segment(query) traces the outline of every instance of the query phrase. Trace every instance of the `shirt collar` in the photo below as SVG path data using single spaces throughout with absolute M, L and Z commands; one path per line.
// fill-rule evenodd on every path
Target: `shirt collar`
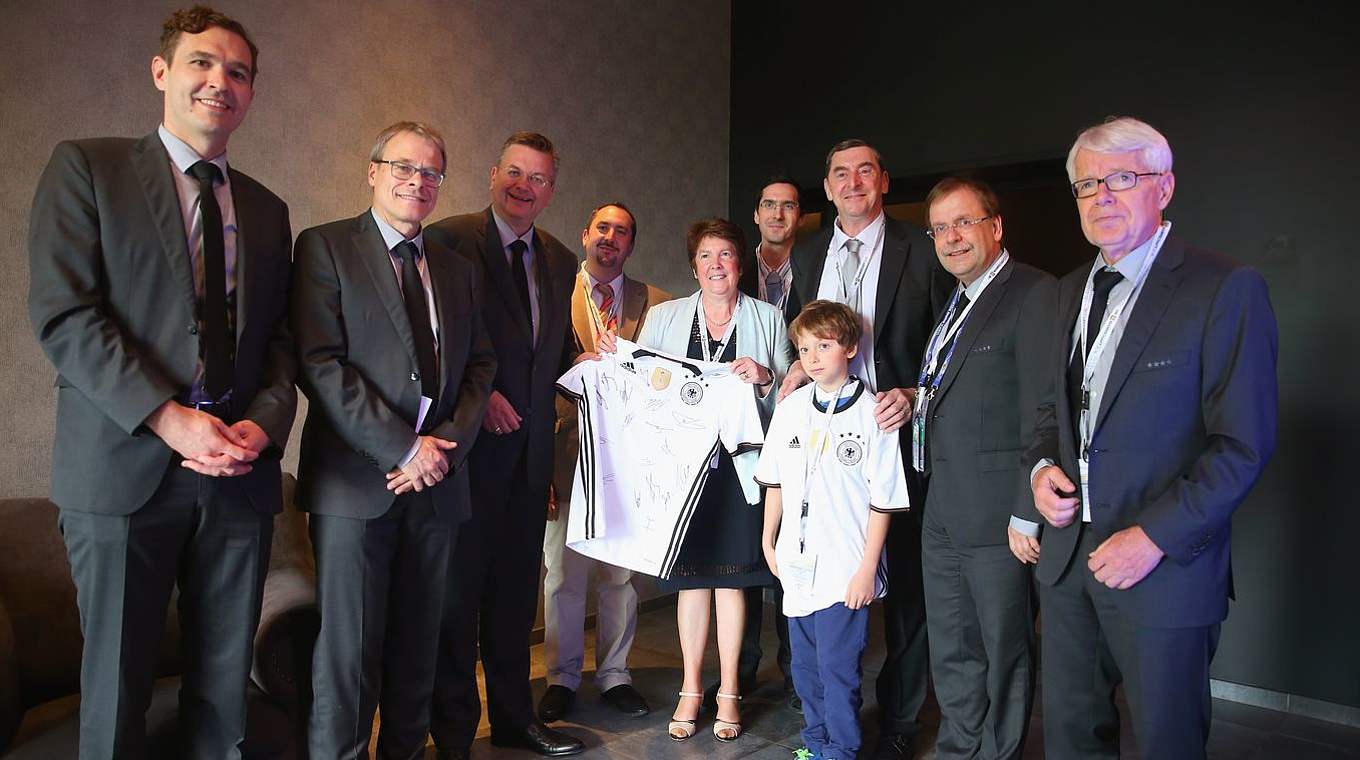
M 993 269 L 998 269 L 1003 266 L 1008 259 L 1009 253 L 1004 247 L 998 254 L 997 258 L 982 275 L 977 278 L 971 283 L 964 287 L 964 293 L 970 301 L 976 301 L 981 294 L 988 281 Z
M 1155 229 L 1153 235 L 1146 241 L 1112 265 L 1107 264 L 1103 253 L 1098 253 L 1093 271 L 1111 266 L 1121 274 L 1127 281 L 1133 282 L 1138 277 L 1144 261 L 1151 249 L 1153 242 L 1159 237 Z
M 493 207 L 492 212 L 493 219 L 498 231 L 503 248 L 508 248 L 511 243 L 516 239 L 523 240 L 529 248 L 533 248 L 534 236 L 534 227 L 531 225 L 528 231 L 523 235 L 517 236 L 508 224 L 501 219 Z
M 403 242 L 406 238 L 377 214 L 375 210 L 370 209 L 370 213 L 380 231 L 388 252 L 392 252 L 399 243 Z M 423 258 L 424 253 L 423 238 L 423 229 L 411 240 L 415 245 Z
M 174 135 L 162 124 L 158 128 L 158 136 L 178 171 L 185 174 L 197 162 L 204 159 L 195 150 L 182 140 Z M 207 160 L 218 167 L 225 181 L 228 168 L 225 151 Z
M 881 210 L 877 217 L 868 225 L 853 237 L 865 245 L 872 245 L 878 239 L 880 230 L 884 224 L 885 214 Z M 852 238 L 842 230 L 838 216 L 833 226 L 832 251 L 840 251 L 846 241 Z M 871 251 L 861 249 L 861 257 L 869 255 Z
M 775 268 L 771 268 L 765 263 L 761 254 L 763 242 L 756 245 L 755 252 L 755 256 L 758 266 L 758 270 L 762 280 L 766 278 L 771 274 L 776 273 L 782 277 L 788 273 L 791 267 L 791 255 L 785 259 L 779 267 Z
M 848 384 L 841 392 L 834 414 L 842 411 L 853 403 L 863 391 L 865 385 L 852 375 L 848 379 Z M 814 408 L 819 412 L 825 412 L 833 394 L 825 394 L 814 381 L 811 398 Z
M 622 271 L 620 274 L 608 282 L 612 289 L 617 303 L 622 287 L 624 278 Z M 591 293 L 593 294 L 594 288 L 599 282 L 585 268 L 583 263 L 581 270 L 585 277 Z

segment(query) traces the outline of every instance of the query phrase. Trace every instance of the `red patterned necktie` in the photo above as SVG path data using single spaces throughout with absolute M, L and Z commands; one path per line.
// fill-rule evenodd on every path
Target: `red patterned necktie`
M 602 324 L 607 331 L 613 331 L 617 330 L 618 319 L 614 307 L 614 294 L 612 286 L 607 283 L 597 283 L 594 287 L 594 292 L 600 297 L 599 310 Z

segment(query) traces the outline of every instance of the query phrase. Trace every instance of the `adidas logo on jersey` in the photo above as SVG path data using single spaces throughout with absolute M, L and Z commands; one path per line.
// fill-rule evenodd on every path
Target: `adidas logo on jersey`
M 794 449 L 801 448 L 801 444 L 798 437 L 794 436 L 790 441 L 787 448 Z

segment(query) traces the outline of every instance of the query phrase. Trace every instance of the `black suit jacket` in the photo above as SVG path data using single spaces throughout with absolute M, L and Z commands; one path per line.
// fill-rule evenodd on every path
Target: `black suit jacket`
M 877 390 L 914 387 L 927 340 L 936 318 L 949 296 L 955 280 L 939 266 L 931 241 L 920 229 L 885 216 L 883 252 L 877 289 L 874 325 L 874 359 Z M 792 256 L 792 289 L 785 308 L 786 321 L 792 322 L 805 304 L 816 298 L 833 229 L 829 224 L 815 235 L 796 241 Z M 900 438 L 909 445 L 909 438 L 905 435 Z
M 1265 282 L 1258 273 L 1223 256 L 1189 246 L 1171 236 L 1153 264 L 1118 346 L 1095 422 L 1090 457 L 1092 530 L 1099 541 L 1118 531 L 1138 524 L 1167 556 L 1137 586 L 1114 593 L 1124 615 L 1139 625 L 1158 627 L 1206 626 L 1225 619 L 1231 587 L 1230 547 L 1232 514 L 1254 485 L 1275 447 L 1277 424 L 1277 329 Z M 1089 265 L 1084 265 L 1061 280 L 1056 357 L 1049 370 L 1056 389 L 1051 402 L 1041 405 L 1028 463 L 1049 457 L 1077 482 L 1077 446 L 1067 394 L 1067 359 Z M 1061 529 L 1045 524 L 1037 578 L 1050 586 L 1085 557 L 1076 557 L 1080 515 L 1077 522 Z
M 31 215 L 29 316 L 40 344 L 57 370 L 58 398 L 51 498 L 64 509 L 116 515 L 133 513 L 150 499 L 171 461 L 173 452 L 142 423 L 165 400 L 185 395 L 193 380 L 199 345 L 193 277 L 172 162 L 156 132 L 139 139 L 103 138 L 59 143 L 39 181 Z M 286 319 L 291 237 L 287 207 L 277 196 L 243 173 L 229 169 L 237 226 L 236 339 L 232 417 L 256 421 L 272 443 L 246 474 L 219 480 L 221 490 L 248 498 L 256 510 L 271 515 L 282 507 L 279 462 L 296 411 L 295 362 Z
M 959 333 L 953 355 L 930 405 L 927 453 L 931 484 L 926 501 L 926 518 L 946 529 L 954 543 L 967 546 L 1006 544 L 1009 519 L 1012 514 L 1029 518 L 1034 511 L 1028 480 L 1029 466 L 1022 463 L 1040 401 L 1051 395 L 1051 355 L 1056 318 L 1057 280 L 1049 274 L 1011 259 L 1000 271 L 971 310 Z
M 511 481 L 522 458 L 526 458 L 525 465 L 532 502 L 546 510 L 548 487 L 553 469 L 553 433 L 555 422 L 555 382 L 578 354 L 569 325 L 570 300 L 577 267 L 576 257 L 553 237 L 535 227 L 535 280 L 540 309 L 540 328 L 535 342 L 529 316 L 523 310 L 511 279 L 511 271 L 489 207 L 481 212 L 450 217 L 426 228 L 426 238 L 447 245 L 476 267 L 485 292 L 484 319 L 500 365 L 492 388 L 504 395 L 522 419 L 519 430 L 502 435 L 482 435 L 470 456 L 471 482 L 475 510 L 498 514 L 506 504 Z
M 368 210 L 359 216 L 306 230 L 297 238 L 292 317 L 301 367 L 299 382 L 309 402 L 299 466 L 299 506 L 314 513 L 368 519 L 383 515 L 396 498 L 387 488 L 385 474 L 399 465 L 414 441 L 422 391 L 414 339 L 389 252 L 372 214 Z M 473 266 L 426 235 L 425 257 L 438 314 L 439 397 L 427 414 L 422 432 L 459 444 L 447 453 L 451 473 L 430 491 L 437 511 L 448 510 L 456 522 L 470 515 L 470 496 L 466 460 L 479 431 L 497 362 L 482 320 L 480 284 Z

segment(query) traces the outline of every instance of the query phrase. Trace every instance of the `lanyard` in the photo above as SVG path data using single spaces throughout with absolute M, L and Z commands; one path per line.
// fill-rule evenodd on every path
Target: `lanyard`
M 965 290 L 962 285 L 956 289 L 940 322 L 933 332 L 926 353 L 927 361 L 923 366 L 918 379 L 918 386 L 925 386 L 929 381 L 932 393 L 937 388 L 951 360 L 961 330 L 972 309 L 981 299 L 986 289 L 1009 260 L 1009 253 L 1004 250 L 983 275 L 983 280 L 976 297 L 971 299 L 957 319 L 953 318 L 958 301 Z M 940 354 L 947 343 L 949 350 L 940 364 Z
M 1142 287 L 1153 263 L 1168 234 L 1171 225 L 1169 221 L 1161 225 L 1154 237 L 1130 289 L 1116 308 L 1108 309 L 1095 338 L 1085 356 L 1082 379 L 1082 398 L 1087 399 L 1099 358 L 1108 346 L 1121 314 Z M 1086 324 L 1094 296 L 1093 288 L 1094 274 L 1099 269 L 1094 266 L 1089 274 L 1083 295 L 1079 318 L 1080 341 L 1074 341 L 1070 362 L 1078 348 L 1085 349 L 1087 343 Z M 1090 410 L 1084 402 L 1079 417 L 1081 443 L 1079 450 L 1084 461 L 1092 435 Z
M 791 256 L 785 259 L 784 263 L 780 266 L 771 270 L 767 274 L 763 272 L 764 263 L 761 257 L 761 244 L 758 244 L 755 250 L 755 254 L 757 270 L 758 292 L 761 299 L 774 306 L 782 313 L 785 309 L 789 295 L 791 283 L 787 282 L 786 274 L 791 267 Z M 783 286 L 781 297 L 777 303 L 768 301 L 767 278 L 770 274 L 777 275 L 780 279 Z
M 738 315 L 741 305 L 742 296 L 738 293 L 738 299 L 725 333 L 716 351 L 710 354 L 710 337 L 707 327 L 707 321 L 704 313 L 702 292 L 700 293 L 696 303 L 696 315 L 701 329 L 700 336 L 700 343 L 704 362 L 714 362 L 720 360 L 734 334 Z
M 886 226 L 886 218 L 880 225 L 872 243 L 868 245 L 867 252 L 862 256 L 852 282 L 853 292 L 847 292 L 845 285 L 841 281 L 840 290 L 844 299 L 842 302 L 854 308 L 857 312 L 861 311 L 858 307 L 862 281 L 866 275 L 875 253 L 878 249 Z M 866 251 L 863 243 L 860 251 Z M 840 281 L 839 270 L 837 272 L 838 283 Z M 846 237 L 851 240 L 851 235 Z M 843 242 L 841 248 L 845 247 Z
M 824 417 L 824 423 L 820 437 L 814 433 L 811 437 L 805 458 L 805 476 L 803 484 L 804 497 L 801 504 L 799 523 L 799 553 L 804 553 L 807 531 L 807 522 L 809 514 L 809 501 L 807 496 L 826 449 L 835 447 L 828 446 L 833 416 L 846 389 L 854 386 L 855 378 L 849 377 L 828 401 Z M 817 389 L 813 389 L 813 400 Z

